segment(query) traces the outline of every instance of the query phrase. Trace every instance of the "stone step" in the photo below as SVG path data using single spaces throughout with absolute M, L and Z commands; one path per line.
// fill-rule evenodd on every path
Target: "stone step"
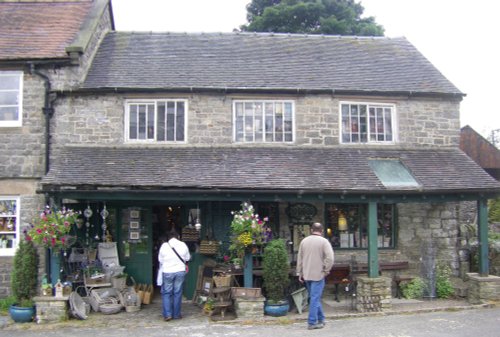
M 461 278 L 456 277 L 452 277 L 450 281 L 451 281 L 452 284 L 455 291 L 455 296 L 466 298 L 468 295 L 468 282 L 463 281 Z

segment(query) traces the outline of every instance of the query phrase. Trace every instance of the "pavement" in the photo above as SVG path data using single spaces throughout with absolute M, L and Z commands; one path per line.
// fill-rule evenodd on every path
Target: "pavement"
M 234 313 L 226 313 L 225 318 L 218 315 L 210 317 L 203 314 L 201 308 L 189 301 L 184 301 L 182 309 L 183 319 L 166 322 L 162 319 L 161 310 L 161 298 L 157 293 L 151 304 L 142 306 L 141 310 L 136 312 L 122 312 L 111 315 L 105 315 L 101 313 L 91 312 L 87 320 L 78 320 L 74 318 L 62 322 L 41 324 L 33 323 L 15 323 L 8 317 L 0 316 L 0 330 L 10 331 L 21 330 L 50 330 L 62 328 L 122 329 L 143 328 L 147 329 L 164 327 L 167 325 L 179 328 L 189 326 L 208 326 L 212 323 L 240 325 L 246 326 L 256 324 L 260 325 L 275 324 L 289 324 L 307 321 L 307 308 L 300 314 L 294 308 L 284 317 L 276 317 L 264 316 L 258 319 L 248 320 L 237 318 Z M 392 309 L 384 312 L 356 312 L 351 306 L 351 300 L 347 297 L 341 297 L 339 302 L 335 301 L 333 295 L 325 294 L 323 301 L 324 310 L 327 320 L 351 319 L 365 317 L 423 313 L 443 311 L 455 311 L 497 307 L 500 303 L 493 303 L 478 305 L 472 305 L 462 298 L 445 300 L 441 299 L 420 300 L 392 299 Z

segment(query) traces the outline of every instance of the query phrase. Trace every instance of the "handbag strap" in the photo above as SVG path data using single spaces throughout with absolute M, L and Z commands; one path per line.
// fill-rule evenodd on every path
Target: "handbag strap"
M 175 249 L 175 248 L 172 247 L 169 243 L 168 241 L 167 243 L 169 246 L 174 252 L 181 261 L 185 264 L 187 263 L 181 258 L 181 257 Z

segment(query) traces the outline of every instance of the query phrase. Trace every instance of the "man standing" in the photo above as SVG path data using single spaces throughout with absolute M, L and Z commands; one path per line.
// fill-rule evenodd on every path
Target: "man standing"
M 186 264 L 190 258 L 189 250 L 186 244 L 178 239 L 178 235 L 175 231 L 168 234 L 168 241 L 162 244 L 159 251 L 158 258 L 162 275 L 162 282 L 161 289 L 163 309 L 163 316 L 165 321 L 170 321 L 172 318 L 177 319 L 181 319 L 181 309 L 183 285 L 186 273 Z
M 319 329 L 324 327 L 324 323 L 325 317 L 323 311 L 321 300 L 322 295 L 325 284 L 325 278 L 329 273 L 334 261 L 334 255 L 332 247 L 328 240 L 323 237 L 323 227 L 321 223 L 314 223 L 311 228 L 311 235 L 303 239 L 300 244 L 297 261 L 297 274 L 301 283 L 305 283 L 310 299 L 308 321 L 308 329 Z

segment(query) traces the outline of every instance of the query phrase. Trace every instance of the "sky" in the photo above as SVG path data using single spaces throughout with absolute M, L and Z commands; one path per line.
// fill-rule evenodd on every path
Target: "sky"
M 447 78 L 462 92 L 466 94 L 461 104 L 461 126 L 469 125 L 485 137 L 489 137 L 494 129 L 500 140 L 500 107 L 496 105 L 496 95 L 500 86 L 500 27 L 498 16 L 500 12 L 500 0 L 361 0 L 361 3 L 365 9 L 363 16 L 374 16 L 377 23 L 384 26 L 386 37 L 405 37 Z M 204 32 L 230 32 L 246 22 L 246 6 L 252 0 L 112 0 L 116 31 L 150 31 L 199 33 Z

